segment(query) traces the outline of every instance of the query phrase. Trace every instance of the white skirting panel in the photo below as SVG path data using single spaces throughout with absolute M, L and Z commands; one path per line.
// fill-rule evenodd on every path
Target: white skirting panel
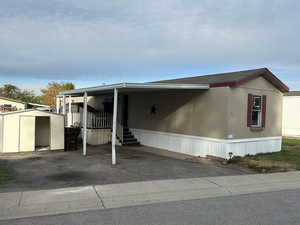
M 109 129 L 87 129 L 87 143 L 90 145 L 97 145 L 108 144 L 110 141 L 111 143 L 111 130 Z M 83 133 L 83 128 L 81 131 L 81 138 Z
M 244 156 L 248 154 L 253 155 L 260 153 L 277 152 L 281 150 L 281 145 L 282 137 L 265 137 L 261 138 L 241 139 L 236 139 L 228 140 L 186 135 L 154 131 L 139 129 L 130 129 L 135 136 L 142 145 L 153 147 L 190 155 L 195 156 L 205 157 L 208 155 L 214 156 L 226 159 L 229 159 L 229 153 L 232 152 L 234 156 Z

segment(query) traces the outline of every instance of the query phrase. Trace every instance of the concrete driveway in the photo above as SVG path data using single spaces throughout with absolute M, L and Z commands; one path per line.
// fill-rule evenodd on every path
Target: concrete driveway
M 0 184 L 0 192 L 7 192 L 46 189 L 70 187 L 105 184 L 122 183 L 166 179 L 189 178 L 220 176 L 245 174 L 246 172 L 224 166 L 171 158 L 142 151 L 141 150 L 151 151 L 151 148 L 145 147 L 131 147 L 117 148 L 117 163 L 116 167 L 111 165 L 111 150 L 109 145 L 105 145 L 100 147 L 93 147 L 89 146 L 87 151 L 88 155 L 84 158 L 81 151 L 63 152 L 64 151 L 41 152 L 28 154 L 2 155 L 0 157 L 1 162 L 6 164 L 16 173 L 16 179 L 6 184 Z

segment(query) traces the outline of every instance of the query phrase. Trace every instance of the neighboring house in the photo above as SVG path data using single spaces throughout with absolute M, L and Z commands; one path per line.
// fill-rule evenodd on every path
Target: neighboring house
M 292 91 L 284 94 L 283 101 L 283 136 L 299 136 L 300 138 L 300 91 Z
M 0 112 L 8 112 L 22 110 L 28 109 L 37 108 L 41 110 L 50 110 L 50 107 L 46 105 L 31 103 L 27 103 L 20 100 L 18 100 L 6 97 L 0 96 Z
M 61 96 L 85 96 L 84 100 L 89 96 L 109 96 L 112 102 L 114 118 L 112 128 L 112 162 L 115 163 L 115 136 L 123 144 L 132 144 L 139 142 L 144 145 L 195 156 L 205 157 L 209 155 L 227 159 L 233 156 L 243 156 L 249 154 L 280 151 L 282 138 L 282 106 L 283 94 L 289 91 L 288 87 L 266 68 L 251 70 L 186 78 L 144 83 L 123 83 L 71 90 L 60 93 Z M 86 155 L 86 123 L 83 123 L 83 151 Z
M 1 96 L 0 97 L 0 112 L 8 112 L 13 111 L 22 110 L 26 109 L 26 103 L 19 100 L 14 99 Z
M 104 107 L 107 100 L 107 98 L 104 96 L 88 96 L 87 100 L 88 102 L 89 111 L 95 112 L 104 111 Z M 72 107 L 72 111 L 75 112 L 81 110 L 79 109 L 83 107 L 83 97 L 72 97 L 71 99 Z M 57 104 L 60 112 L 62 112 L 62 108 L 64 101 L 62 97 L 57 99 Z M 70 99 L 68 98 L 65 99 L 65 104 L 69 104 Z M 108 96 L 108 101 L 109 101 L 109 97 L 111 96 Z M 68 108 L 65 109 L 68 111 Z
M 83 102 L 72 102 L 71 105 L 72 108 L 71 109 L 72 112 L 79 112 L 83 111 Z M 88 104 L 88 109 L 87 107 L 88 112 L 92 112 L 95 113 L 99 112 L 98 110 L 93 107 L 89 105 Z M 66 113 L 70 112 L 69 111 L 69 109 L 67 106 L 66 108 Z M 60 109 L 61 112 L 63 107 L 63 106 L 61 106 Z
M 87 96 L 87 112 L 88 116 L 87 127 L 90 128 L 99 128 L 99 126 L 108 128 L 109 126 L 111 129 L 112 100 L 110 95 L 104 95 L 100 96 Z M 57 96 L 56 107 L 56 112 L 64 114 L 64 108 L 67 115 L 66 126 L 82 126 L 82 120 L 84 103 L 83 102 L 83 97 L 73 96 L 68 96 L 66 99 L 61 96 Z

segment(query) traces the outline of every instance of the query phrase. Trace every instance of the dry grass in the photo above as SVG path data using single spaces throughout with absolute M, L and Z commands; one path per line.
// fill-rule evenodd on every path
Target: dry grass
M 257 172 L 264 173 L 278 172 L 282 172 L 296 170 L 300 170 L 300 139 L 290 139 L 287 138 L 283 139 L 282 150 L 281 152 L 270 153 L 264 154 L 258 154 L 253 156 L 239 157 L 235 157 L 229 161 L 229 163 L 236 164 L 243 167 L 246 167 Z

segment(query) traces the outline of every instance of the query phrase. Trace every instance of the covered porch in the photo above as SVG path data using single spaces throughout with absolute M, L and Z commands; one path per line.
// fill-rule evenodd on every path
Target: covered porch
M 83 108 L 82 113 L 80 116 L 80 125 L 82 128 L 82 136 L 83 144 L 82 149 L 84 157 L 87 155 L 87 132 L 89 128 L 105 128 L 111 130 L 111 160 L 113 165 L 117 164 L 116 145 L 126 143 L 125 137 L 132 136 L 128 127 L 128 94 L 138 94 L 142 92 L 164 92 L 173 91 L 204 90 L 209 89 L 209 85 L 203 84 L 190 84 L 146 83 L 119 83 L 121 84 L 107 85 L 78 89 L 62 92 L 57 96 L 63 99 L 63 105 L 61 113 L 66 115 L 66 125 L 70 127 L 74 119 L 74 115 L 72 115 L 72 97 L 76 97 L 83 96 Z M 88 112 L 88 96 L 102 96 L 111 96 L 111 108 L 110 112 L 105 112 L 97 116 Z M 59 101 L 57 101 L 57 113 L 60 113 L 59 108 Z M 136 143 L 138 141 L 133 138 L 132 143 Z M 155 111 L 155 107 L 149 109 Z M 68 106 L 66 103 L 68 98 Z M 68 113 L 66 112 L 68 107 Z

